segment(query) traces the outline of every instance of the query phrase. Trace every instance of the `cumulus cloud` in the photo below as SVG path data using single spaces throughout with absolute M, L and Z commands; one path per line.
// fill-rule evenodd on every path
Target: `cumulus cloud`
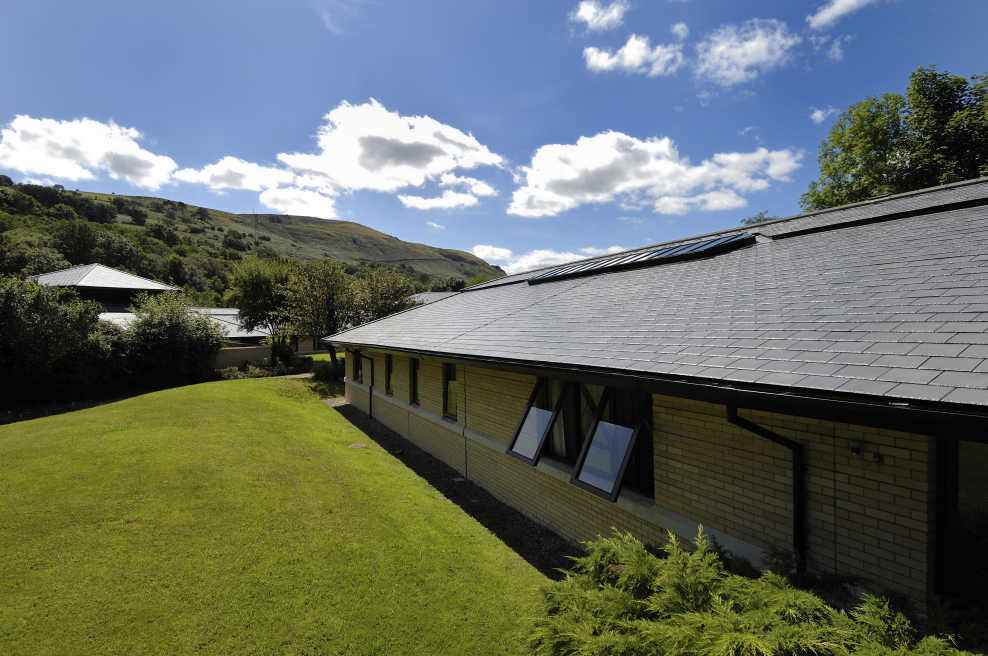
M 785 22 L 774 19 L 752 19 L 740 25 L 726 25 L 709 34 L 697 47 L 698 58 L 695 75 L 726 87 L 753 80 L 761 73 L 780 67 L 789 60 L 791 50 L 801 42 L 801 37 L 790 32 Z
M 440 178 L 439 185 L 443 187 L 454 187 L 461 186 L 467 188 L 472 195 L 479 196 L 493 196 L 497 195 L 497 190 L 487 183 L 481 180 L 472 177 L 460 176 L 450 173 L 445 173 Z
M 337 215 L 333 198 L 317 191 L 295 187 L 279 187 L 264 190 L 259 197 L 261 203 L 267 207 L 279 212 L 292 215 L 308 216 L 325 219 L 335 218 Z
M 828 0 L 825 4 L 821 5 L 814 13 L 806 17 L 806 21 L 811 29 L 816 30 L 822 30 L 830 28 L 845 16 L 877 2 L 879 0 Z
M 580 253 L 586 256 L 596 256 L 621 252 L 628 249 L 617 245 L 613 245 L 606 248 L 587 247 L 578 249 Z
M 112 121 L 105 123 L 87 118 L 64 121 L 18 114 L 8 126 L 0 131 L 0 167 L 37 175 L 72 181 L 95 179 L 98 173 L 104 172 L 114 179 L 123 179 L 136 186 L 155 189 L 168 182 L 177 165 L 170 157 L 154 154 L 137 144 L 143 135 L 134 128 L 121 126 Z
M 267 167 L 230 156 L 225 156 L 216 163 L 205 166 L 201 169 L 181 169 L 175 172 L 174 177 L 180 181 L 205 184 L 215 191 L 235 189 L 259 191 L 284 184 L 291 184 L 294 177 L 292 173 L 282 169 Z
M 447 189 L 441 196 L 428 198 L 419 196 L 407 195 L 399 195 L 398 197 L 401 203 L 406 207 L 422 210 L 445 209 L 474 206 L 478 204 L 477 198 L 470 194 L 451 191 Z
M 830 106 L 822 110 L 821 108 L 811 107 L 810 118 L 815 124 L 820 125 L 832 115 L 839 111 L 833 106 Z
M 613 29 L 621 25 L 625 14 L 629 8 L 628 3 L 620 0 L 611 3 L 605 6 L 595 0 L 583 0 L 570 15 L 571 21 L 584 23 L 587 29 L 591 31 L 603 31 Z
M 652 48 L 648 37 L 632 34 L 621 48 L 615 52 L 595 47 L 586 47 L 583 53 L 587 68 L 595 72 L 622 71 L 622 72 L 646 74 L 651 77 L 672 75 L 681 67 L 684 61 L 681 44 L 658 45 Z
M 490 245 L 479 244 L 474 246 L 471 250 L 472 253 L 481 259 L 498 262 L 507 262 L 511 258 L 513 254 L 511 250 L 505 248 L 501 248 Z
M 327 114 L 317 136 L 318 153 L 281 153 L 276 157 L 298 175 L 321 179 L 339 190 L 370 190 L 390 192 L 407 187 L 420 187 L 429 179 L 433 179 L 459 168 L 469 169 L 486 165 L 500 166 L 503 160 L 471 135 L 427 116 L 403 116 L 384 107 L 373 99 L 358 106 L 344 101 Z
M 516 254 L 509 249 L 496 247 L 491 245 L 476 245 L 470 250 L 473 254 L 487 261 L 499 264 L 509 274 L 519 273 L 543 267 L 563 264 L 595 255 L 619 252 L 625 249 L 618 246 L 612 246 L 608 248 L 601 248 L 589 247 L 578 249 L 579 252 L 563 252 L 550 249 L 537 249 L 521 254 Z
M 445 226 L 432 221 L 427 221 L 427 225 L 432 228 L 438 230 L 445 230 Z
M 685 40 L 689 34 L 689 30 L 688 26 L 684 23 L 680 22 L 672 25 L 670 29 L 673 34 L 680 40 Z
M 671 139 L 655 137 L 643 140 L 618 132 L 610 131 L 578 139 L 575 144 L 549 144 L 538 148 L 529 166 L 521 168 L 522 186 L 515 190 L 508 212 L 519 216 L 535 218 L 556 215 L 584 204 L 596 204 L 617 201 L 630 206 L 648 202 L 659 213 L 681 213 L 689 209 L 714 210 L 738 207 L 745 203 L 740 194 L 767 189 L 773 181 L 788 181 L 790 173 L 800 166 L 801 154 L 789 149 L 771 151 L 765 148 L 745 153 L 718 153 L 696 165 L 681 155 Z

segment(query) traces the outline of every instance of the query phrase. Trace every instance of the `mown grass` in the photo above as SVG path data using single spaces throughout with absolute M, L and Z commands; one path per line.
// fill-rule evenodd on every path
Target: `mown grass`
M 218 382 L 163 391 L 89 409 L 0 427 L 0 653 L 7 654 L 270 654 L 494 654 L 520 651 L 519 628 L 534 613 L 545 578 L 491 534 L 319 400 L 301 380 L 253 379 Z

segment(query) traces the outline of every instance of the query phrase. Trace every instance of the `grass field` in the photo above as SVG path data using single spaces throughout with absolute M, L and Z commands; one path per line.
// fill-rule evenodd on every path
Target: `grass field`
M 544 577 L 467 515 L 319 400 L 302 380 L 252 379 L 218 382 L 163 391 L 80 411 L 0 427 L 0 654 L 491 654 L 519 652 L 519 628 L 536 609 Z

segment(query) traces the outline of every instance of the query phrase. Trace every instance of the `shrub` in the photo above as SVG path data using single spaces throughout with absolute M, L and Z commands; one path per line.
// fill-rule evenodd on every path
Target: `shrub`
M 130 352 L 134 370 L 146 386 L 159 387 L 186 384 L 206 380 L 212 377 L 215 358 L 224 338 L 221 329 L 208 317 L 190 311 L 188 301 L 182 294 L 168 292 L 155 296 L 141 294 L 134 309 L 136 317 L 128 330 L 131 343 Z
M 323 382 L 332 382 L 342 379 L 342 363 L 338 363 L 335 368 L 331 362 L 319 362 L 314 364 L 312 370 L 314 379 Z
M 719 656 L 833 656 L 855 654 L 874 656 L 941 655 L 963 654 L 947 638 L 927 637 L 917 642 L 911 623 L 884 600 L 867 594 L 851 613 L 836 610 L 812 593 L 792 587 L 786 578 L 768 571 L 754 579 L 728 573 L 701 530 L 695 541 L 695 550 L 688 551 L 670 534 L 664 559 L 649 553 L 642 543 L 625 533 L 587 543 L 587 554 L 577 559 L 563 580 L 551 583 L 544 589 L 543 613 L 535 622 L 530 635 L 530 646 L 536 654 L 605 654 L 615 656 L 674 655 Z

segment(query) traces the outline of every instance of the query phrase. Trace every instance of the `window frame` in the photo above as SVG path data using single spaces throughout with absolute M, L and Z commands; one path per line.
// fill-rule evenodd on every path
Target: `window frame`
M 419 370 L 420 358 L 411 358 L 409 361 L 409 404 L 412 405 L 419 406 Z
M 611 396 L 614 392 L 614 387 L 607 386 L 598 405 L 595 416 L 587 435 L 585 436 L 581 450 L 573 469 L 570 480 L 571 483 L 582 489 L 612 502 L 616 501 L 622 489 L 626 471 L 641 429 L 641 420 L 639 419 L 633 427 L 625 426 L 633 431 L 619 467 L 613 490 L 609 492 L 578 479 L 584 465 L 604 412 L 611 401 Z
M 458 422 L 458 409 L 454 406 L 452 413 L 448 413 L 449 399 L 449 381 L 458 382 L 456 375 L 456 363 L 443 363 L 442 376 L 443 393 L 442 400 L 442 418 Z M 451 368 L 453 373 L 452 379 L 449 376 L 449 372 Z
M 385 354 L 385 391 L 386 395 L 391 396 L 393 395 L 392 381 L 393 367 L 393 358 L 392 354 Z
M 553 407 L 550 420 L 539 439 L 534 455 L 531 459 L 513 450 L 527 418 L 542 388 L 548 386 L 548 381 L 543 378 L 539 378 L 530 396 L 507 449 L 506 454 L 530 465 L 535 466 L 539 462 L 547 442 L 548 437 L 557 421 L 568 393 L 568 387 L 564 386 L 562 392 Z

